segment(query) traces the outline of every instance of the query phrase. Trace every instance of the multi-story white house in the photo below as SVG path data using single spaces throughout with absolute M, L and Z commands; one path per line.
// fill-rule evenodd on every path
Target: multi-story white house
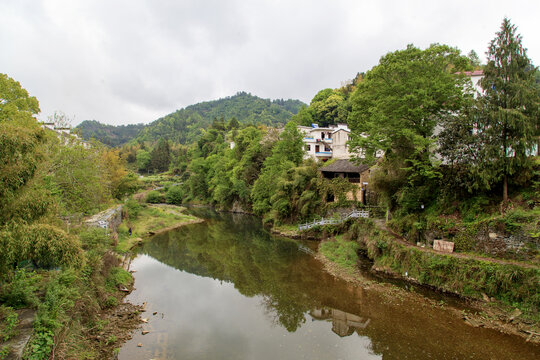
M 298 126 L 298 129 L 304 136 L 303 140 L 305 144 L 305 158 L 311 157 L 321 161 L 325 161 L 332 158 L 343 159 L 348 159 L 352 156 L 348 150 L 347 143 L 349 139 L 350 130 L 346 124 L 331 125 L 327 127 L 320 127 L 316 124 L 314 124 L 310 127 L 306 126 Z
M 72 132 L 71 127 L 60 127 L 56 126 L 53 122 L 43 122 L 40 124 L 43 129 L 54 131 L 57 135 L 63 145 L 66 145 L 70 143 L 73 143 L 81 145 L 85 148 L 90 148 L 90 143 L 79 137 L 76 133 Z

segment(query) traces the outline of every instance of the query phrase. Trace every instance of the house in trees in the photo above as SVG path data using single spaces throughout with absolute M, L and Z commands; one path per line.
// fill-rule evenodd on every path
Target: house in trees
M 346 194 L 347 200 L 356 200 L 361 202 L 365 205 L 372 202 L 374 194 L 369 189 L 369 179 L 371 170 L 369 166 L 364 164 L 356 165 L 352 162 L 346 159 L 338 159 L 327 166 L 323 166 L 319 170 L 324 178 L 328 179 L 339 178 L 346 178 L 350 183 L 355 185 L 355 189 Z
M 42 129 L 52 131 L 56 133 L 58 138 L 63 145 L 74 144 L 80 145 L 85 148 L 89 148 L 90 144 L 86 141 L 84 139 L 80 138 L 78 134 L 74 132 L 72 132 L 72 128 L 69 126 L 58 126 L 53 122 L 42 122 L 40 124 Z
M 474 70 L 476 71 L 472 71 L 464 72 L 464 74 L 471 78 L 470 79 L 472 83 L 473 88 L 475 91 L 475 96 L 476 98 L 477 94 L 484 92 L 483 91 L 480 85 L 480 80 L 484 77 L 483 70 Z
M 352 157 L 348 150 L 347 143 L 349 139 L 350 130 L 346 124 L 331 125 L 328 127 L 320 127 L 316 124 L 312 124 L 312 126 L 298 126 L 298 130 L 304 135 L 303 139 L 305 146 L 305 159 L 310 157 L 319 161 L 326 161 L 333 158 L 338 159 L 348 159 Z

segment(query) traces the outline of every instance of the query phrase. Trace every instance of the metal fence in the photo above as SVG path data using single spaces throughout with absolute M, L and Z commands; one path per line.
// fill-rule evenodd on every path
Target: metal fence
M 319 220 L 315 220 L 312 222 L 305 223 L 299 225 L 299 230 L 301 231 L 309 229 L 315 226 L 321 226 L 326 225 L 339 224 L 351 218 L 369 218 L 369 210 L 354 210 L 345 216 L 340 217 L 339 219 L 333 218 L 327 218 L 329 219 L 322 218 Z

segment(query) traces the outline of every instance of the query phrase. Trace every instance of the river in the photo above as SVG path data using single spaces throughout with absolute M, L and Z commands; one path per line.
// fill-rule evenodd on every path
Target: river
M 219 214 L 197 209 L 197 215 L 208 219 L 203 223 L 190 225 L 155 236 L 141 247 L 131 262 L 130 269 L 135 271 L 135 289 L 128 297 L 129 302 L 147 304 L 143 317 L 149 319 L 119 351 L 119 360 L 158 359 L 468 359 L 540 359 L 540 347 L 526 342 L 520 338 L 481 328 L 474 328 L 432 301 L 425 301 L 422 295 L 411 294 L 394 286 L 384 290 L 352 285 L 328 274 L 310 252 L 313 245 L 270 235 L 261 225 L 259 219 L 247 215 Z M 150 331 L 143 336 L 141 330 Z

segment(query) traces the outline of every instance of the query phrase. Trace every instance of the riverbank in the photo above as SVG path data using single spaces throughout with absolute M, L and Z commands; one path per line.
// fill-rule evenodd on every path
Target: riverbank
M 174 205 L 162 204 L 141 204 L 131 199 L 126 205 L 126 218 L 118 229 L 118 243 L 116 247 L 117 252 L 123 254 L 127 252 L 135 246 L 151 236 L 171 230 L 183 226 L 204 221 L 194 216 L 182 213 L 186 208 Z
M 539 268 L 529 265 L 521 267 L 517 264 L 467 257 L 462 254 L 455 256 L 435 252 L 431 250 L 402 244 L 387 233 L 378 229 L 369 221 L 363 221 L 363 226 L 356 227 L 346 234 L 321 242 L 317 256 L 329 273 L 360 286 L 366 286 L 366 280 L 359 274 L 357 266 L 358 252 L 365 252 L 373 262 L 372 271 L 402 279 L 413 284 L 427 285 L 441 291 L 459 295 L 476 310 L 465 314 L 453 308 L 448 309 L 472 326 L 489 328 L 506 333 L 517 335 L 535 343 L 540 343 L 538 305 Z M 371 281 L 368 286 L 382 286 Z

